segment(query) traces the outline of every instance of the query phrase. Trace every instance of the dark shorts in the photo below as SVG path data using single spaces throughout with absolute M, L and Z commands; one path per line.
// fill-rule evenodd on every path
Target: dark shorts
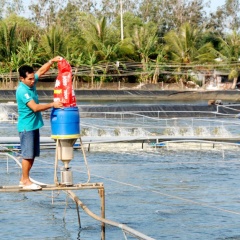
M 22 157 L 25 159 L 33 159 L 38 156 L 40 156 L 40 140 L 39 129 L 36 130 L 20 132 L 19 134 L 20 138 L 21 152 Z

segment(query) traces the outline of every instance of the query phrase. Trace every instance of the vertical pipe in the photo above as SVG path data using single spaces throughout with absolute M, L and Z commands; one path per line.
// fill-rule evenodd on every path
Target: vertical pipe
M 103 188 L 99 190 L 99 194 L 101 199 L 101 216 L 104 220 L 105 218 L 105 192 L 104 188 Z M 101 227 L 101 240 L 105 240 L 105 224 L 106 223 L 102 222 Z
M 57 187 L 58 184 L 57 173 L 58 159 L 58 153 L 59 143 L 59 139 L 57 139 L 56 144 L 55 160 L 55 164 L 54 175 L 54 182 Z

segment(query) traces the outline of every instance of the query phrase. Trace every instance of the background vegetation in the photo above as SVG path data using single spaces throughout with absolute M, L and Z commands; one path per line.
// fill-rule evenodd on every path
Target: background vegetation
M 233 79 L 235 86 L 239 75 L 240 37 L 239 31 L 240 23 L 240 5 L 238 0 L 226 0 L 224 5 L 218 8 L 215 12 L 211 12 L 209 5 L 202 0 L 119 0 L 104 0 L 100 1 L 88 0 L 70 0 L 66 1 L 46 0 L 32 0 L 30 5 L 26 6 L 26 1 L 16 0 L 0 0 L 0 72 L 4 77 L 4 72 L 14 78 L 14 74 L 22 64 L 28 64 L 37 67 L 57 55 L 61 55 L 69 61 L 73 68 L 75 77 L 79 80 L 87 82 L 92 86 L 97 81 L 100 87 L 102 83 L 116 81 L 154 83 L 161 81 L 181 81 L 194 80 L 192 73 L 202 72 L 212 74 L 216 69 L 227 73 L 229 79 Z

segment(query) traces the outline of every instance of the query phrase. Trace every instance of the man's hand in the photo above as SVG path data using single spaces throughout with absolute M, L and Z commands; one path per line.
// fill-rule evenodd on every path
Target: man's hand
M 49 61 L 53 62 L 57 62 L 63 59 L 61 56 L 57 56 L 55 57 Z
M 63 107 L 63 103 L 59 101 L 54 102 L 45 104 L 38 104 L 34 102 L 36 101 L 32 100 L 28 102 L 27 105 L 30 108 L 35 112 L 39 112 L 44 111 L 51 108 L 61 108 Z
M 53 102 L 53 107 L 56 108 L 62 108 L 63 107 L 63 103 L 59 101 L 55 101 L 57 102 Z
M 57 56 L 51 59 L 46 63 L 39 69 L 38 70 L 36 73 L 39 77 L 41 76 L 49 70 L 51 66 L 54 62 L 57 62 L 63 59 L 61 56 Z

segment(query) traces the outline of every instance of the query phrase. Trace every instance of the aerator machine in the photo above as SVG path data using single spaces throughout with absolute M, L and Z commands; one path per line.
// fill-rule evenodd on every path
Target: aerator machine
M 53 108 L 51 114 L 51 127 L 52 133 L 51 138 L 56 141 L 56 148 L 55 171 L 54 181 L 58 185 L 57 174 L 57 167 L 58 159 L 62 161 L 64 166 L 61 172 L 61 184 L 66 186 L 73 185 L 72 177 L 72 173 L 70 170 L 69 163 L 73 157 L 73 147 L 77 139 L 80 138 L 80 120 L 78 106 L 77 108 L 75 95 L 72 84 L 72 70 L 70 64 L 66 60 L 62 58 L 58 63 L 58 75 L 55 83 L 54 94 L 54 101 L 61 101 L 64 107 L 60 109 Z
M 70 171 L 69 163 L 73 158 L 73 147 L 77 139 L 80 138 L 80 121 L 78 107 L 68 107 L 61 109 L 53 109 L 51 113 L 51 125 L 52 133 L 51 138 L 56 141 L 56 161 L 61 160 L 64 166 L 61 172 L 61 184 L 68 186 L 73 184 L 72 170 Z M 56 173 L 55 174 L 55 180 L 56 178 Z M 56 172 L 56 168 L 55 171 Z

